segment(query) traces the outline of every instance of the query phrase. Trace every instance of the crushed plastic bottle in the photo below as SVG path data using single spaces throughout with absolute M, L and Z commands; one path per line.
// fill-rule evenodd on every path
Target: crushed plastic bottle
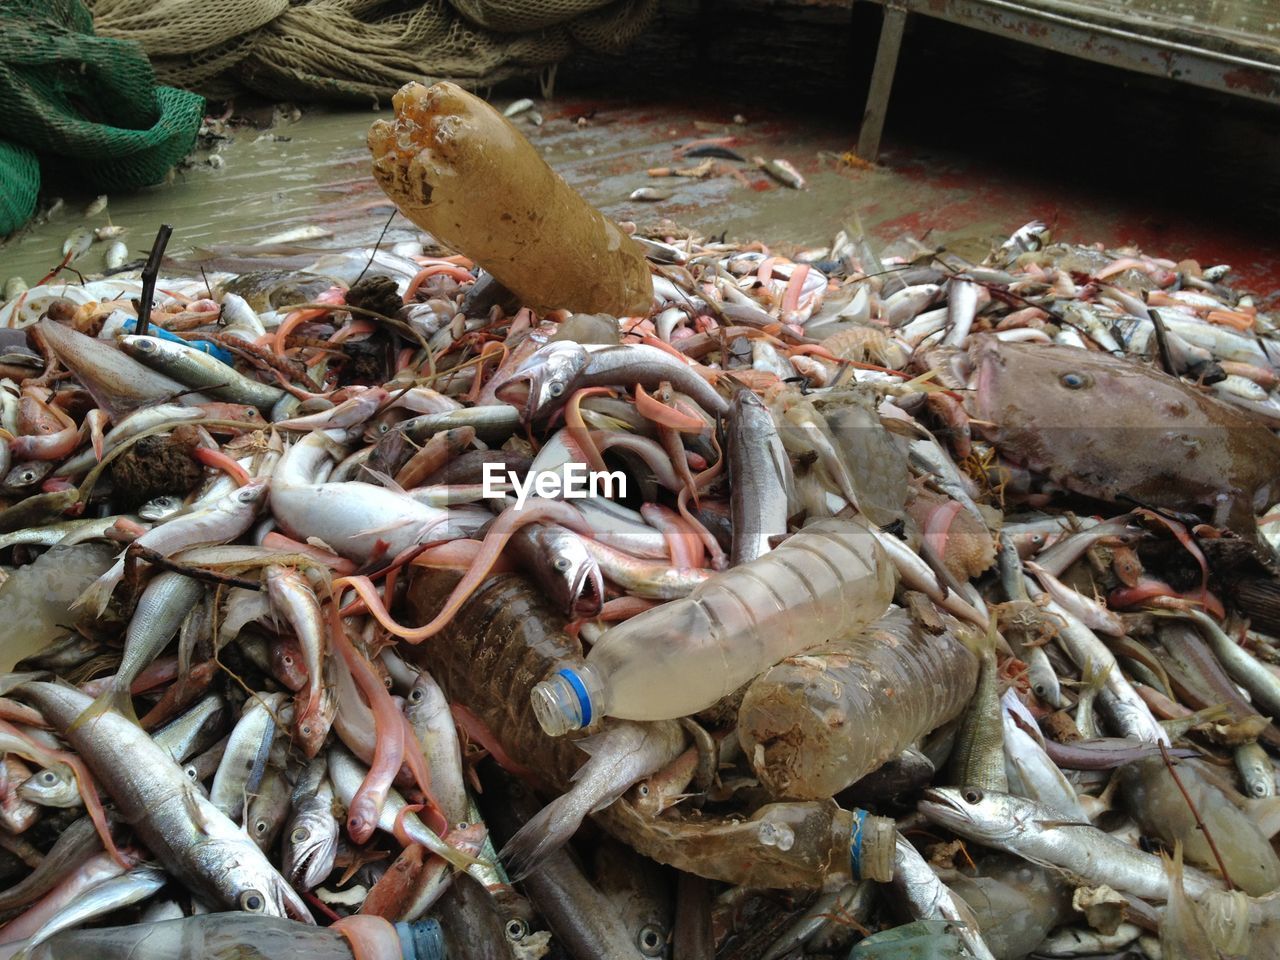
M 16 662 L 39 651 L 57 637 L 67 635 L 66 625 L 74 620 L 75 614 L 67 611 L 89 585 L 111 566 L 118 549 L 106 544 L 83 543 L 66 546 L 54 546 L 31 563 L 17 568 L 0 589 L 0 621 L 5 624 L 5 639 L 0 668 L 10 671 Z
M 544 730 L 555 737 L 585 727 L 603 715 L 634 720 L 675 719 L 706 709 L 781 659 L 805 649 L 853 635 L 881 616 L 891 603 L 896 579 L 893 567 L 870 532 L 859 522 L 832 519 L 813 523 L 764 556 L 731 569 L 700 585 L 686 598 L 648 610 L 605 632 L 582 663 L 566 663 L 532 691 L 534 710 Z
M 368 137 L 375 179 L 406 217 L 480 265 L 517 296 L 524 305 L 541 312 L 556 309 L 624 316 L 646 313 L 653 298 L 652 282 L 642 248 L 583 198 L 546 164 L 533 146 L 489 104 L 452 83 L 440 82 L 428 87 L 418 83 L 407 84 L 394 95 L 395 120 L 374 122 Z
M 896 609 L 860 634 L 784 659 L 749 684 L 739 711 L 737 735 L 760 782 L 775 796 L 797 799 L 818 799 L 832 796 L 894 757 L 925 734 L 959 715 L 971 697 L 977 673 L 977 658 L 949 631 L 927 636 L 902 609 Z

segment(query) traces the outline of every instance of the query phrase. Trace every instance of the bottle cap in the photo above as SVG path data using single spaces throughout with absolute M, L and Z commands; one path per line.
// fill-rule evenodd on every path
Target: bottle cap
M 399 937 L 403 960 L 446 960 L 446 949 L 441 926 L 438 921 L 430 919 L 412 923 L 398 922 L 393 925 Z
M 892 819 L 873 815 L 862 809 L 854 809 L 853 814 L 853 825 L 850 838 L 851 875 L 855 879 L 865 879 L 881 882 L 890 882 L 894 874 L 893 864 L 896 839 L 896 823 Z
M 572 668 L 562 668 L 549 678 L 537 684 L 531 691 L 531 700 L 535 715 L 544 732 L 551 736 L 560 736 L 589 725 L 593 717 L 592 702 L 586 686 L 581 677 Z

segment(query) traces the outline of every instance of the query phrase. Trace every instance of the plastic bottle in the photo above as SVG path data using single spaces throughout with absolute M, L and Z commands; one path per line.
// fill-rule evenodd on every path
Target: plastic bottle
M 449 82 L 439 82 L 429 88 L 419 83 L 406 84 L 394 96 L 395 119 L 374 122 L 368 137 L 375 179 L 406 217 L 479 264 L 531 308 L 541 311 L 560 308 L 619 316 L 647 313 L 653 298 L 651 275 L 640 246 L 587 202 L 542 160 L 535 147 L 489 104 Z
M 602 715 L 635 720 L 674 719 L 703 710 L 783 658 L 804 649 L 851 636 L 882 615 L 891 601 L 896 580 L 893 567 L 872 535 L 859 522 L 833 519 L 811 524 L 766 555 L 720 574 L 697 587 L 688 597 L 653 608 L 607 631 L 581 664 L 562 664 L 554 675 L 532 689 L 533 708 L 543 729 L 554 737 L 587 726 Z
M 930 636 L 916 626 L 904 610 L 896 609 L 861 633 L 778 663 L 749 684 L 738 714 L 738 736 L 760 782 L 776 796 L 800 799 L 829 798 L 894 757 L 925 734 L 958 715 L 972 698 L 977 675 L 977 659 L 950 631 Z
M 35 947 L 29 960 L 206 960 L 210 958 L 234 957 L 238 960 L 293 960 L 302 956 L 310 960 L 352 960 L 354 954 L 347 938 L 338 931 L 288 920 L 235 912 L 198 915 L 172 920 L 115 927 L 70 930 L 56 935 Z M 378 956 L 397 951 L 406 960 L 447 960 L 440 924 L 431 920 L 410 924 L 388 925 L 388 938 L 395 937 Z
M 746 820 L 698 812 L 686 817 L 671 814 L 656 819 L 641 812 L 624 797 L 594 815 L 608 832 L 646 856 L 686 872 L 736 885 L 772 888 L 819 888 L 859 878 L 886 881 L 892 875 L 896 833 L 894 820 L 839 807 L 833 800 L 767 804 Z M 552 665 L 580 655 L 580 645 L 564 633 L 565 616 L 524 575 L 500 574 L 485 581 L 431 645 L 401 646 L 405 656 L 430 668 L 453 704 L 463 704 L 493 735 L 505 755 L 504 766 L 522 765 L 524 778 L 546 781 L 551 790 L 565 791 L 586 757 L 570 737 L 547 737 L 532 714 L 530 690 Z M 415 568 L 406 600 L 416 622 L 425 622 L 435 616 L 461 576 L 453 570 Z

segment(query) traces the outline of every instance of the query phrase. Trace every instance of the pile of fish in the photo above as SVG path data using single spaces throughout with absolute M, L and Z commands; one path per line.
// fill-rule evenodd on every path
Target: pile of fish
M 0 623 L 0 942 L 0 957 L 766 958 L 899 956 L 1228 958 L 1280 956 L 1280 814 L 1274 757 L 1280 736 L 1280 573 L 1273 548 L 1280 525 L 1280 339 L 1262 305 L 1224 284 L 1229 268 L 1055 241 L 1033 222 L 976 263 L 909 241 L 878 251 L 859 235 L 786 258 L 761 245 L 641 237 L 655 292 L 647 315 L 533 313 L 469 259 L 420 244 L 327 255 L 299 269 L 250 252 L 235 271 L 167 269 L 142 320 L 137 275 L 35 286 L 0 307 Z M 575 464 L 606 483 L 570 490 Z

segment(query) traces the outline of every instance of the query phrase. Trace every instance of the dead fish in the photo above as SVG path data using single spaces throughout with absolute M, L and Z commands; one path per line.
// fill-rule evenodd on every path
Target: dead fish
M 695 147 L 684 152 L 683 156 L 690 159 L 707 158 L 726 159 L 741 162 L 746 162 L 746 158 L 727 147 L 716 145 L 706 145 L 708 146 Z
M 333 232 L 316 225 L 306 225 L 277 233 L 256 241 L 252 246 L 261 247 L 276 244 L 287 244 L 318 239 L 332 237 Z
M 504 110 L 502 115 L 507 118 L 511 118 L 517 116 L 522 113 L 529 111 L 534 107 L 534 101 L 528 98 L 522 98 L 512 103 Z
M 28 289 L 28 285 L 24 279 L 20 276 L 15 275 L 7 279 L 4 285 L 2 294 L 0 294 L 0 302 L 6 302 L 17 297 Z
M 629 199 L 637 201 L 657 202 L 668 200 L 674 195 L 674 191 L 661 190 L 651 187 L 642 187 L 635 190 L 629 195 Z
M 114 239 L 120 237 L 126 232 L 126 228 L 122 226 L 113 224 L 108 224 L 95 229 L 94 234 L 98 241 Z
M 90 247 L 94 240 L 94 233 L 87 228 L 81 227 L 75 229 L 64 241 L 61 248 L 62 256 L 74 260 L 85 253 Z
M 663 768 L 682 752 L 685 742 L 684 731 L 673 721 L 640 724 L 628 721 L 612 723 L 599 733 L 577 742 L 577 746 L 589 754 L 591 758 L 574 774 L 574 786 L 547 806 L 525 824 L 500 852 L 512 878 L 517 880 L 529 873 L 545 855 L 567 842 L 588 814 L 608 806 L 639 780 Z
M 113 421 L 138 408 L 156 404 L 185 393 L 187 388 L 182 384 L 147 368 L 105 342 L 84 335 L 71 328 L 47 319 L 39 322 L 35 327 L 67 368 L 77 374 L 84 386 Z M 200 402 L 199 395 L 186 393 L 182 402 L 189 403 Z
M 783 159 L 766 160 L 761 157 L 756 157 L 752 160 L 760 169 L 783 185 L 795 189 L 806 189 L 807 183 L 803 176 L 787 161 Z
M 1242 536 L 1255 533 L 1254 499 L 1274 500 L 1280 468 L 1280 440 L 1265 424 L 1167 375 L 1131 361 L 1070 347 L 1005 342 L 982 336 L 973 349 L 977 376 L 973 414 L 992 425 L 981 430 L 1003 455 L 1072 492 L 1115 503 L 1128 498 L 1145 504 L 1185 510 L 1199 506 L 1214 508 L 1216 523 L 1225 523 Z
M 86 206 L 83 214 L 86 218 L 95 216 L 105 210 L 108 204 L 108 195 L 104 194 L 98 196 Z
M 120 268 L 128 258 L 128 247 L 123 241 L 114 240 L 107 247 L 103 256 L 104 267 L 108 270 L 114 270 Z

